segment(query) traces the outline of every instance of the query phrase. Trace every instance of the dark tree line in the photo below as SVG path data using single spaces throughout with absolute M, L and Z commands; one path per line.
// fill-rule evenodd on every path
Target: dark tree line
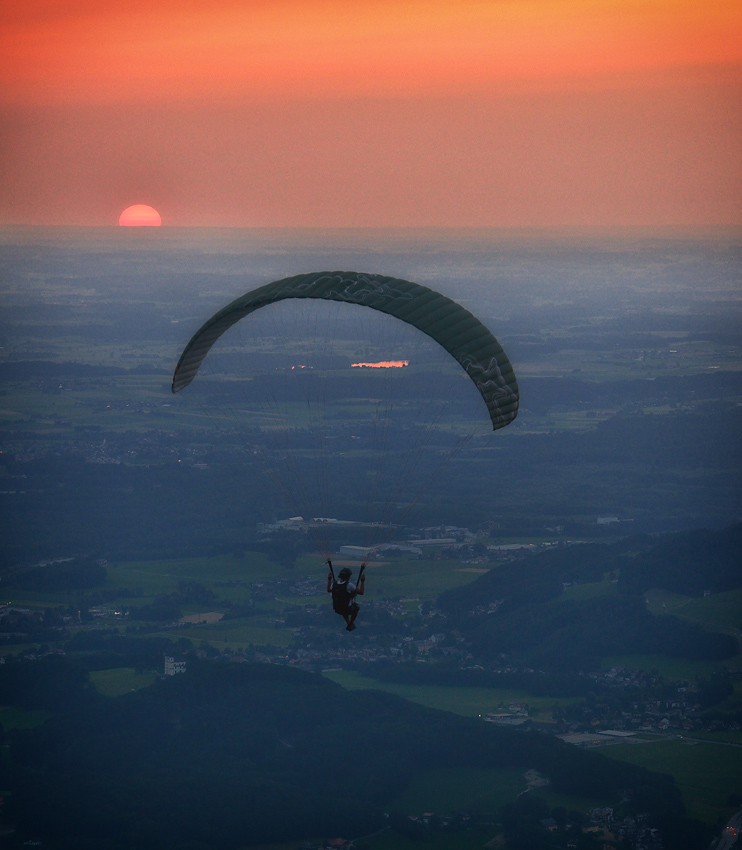
M 742 586 L 742 522 L 721 531 L 699 530 L 666 538 L 650 549 L 626 561 L 621 571 L 620 588 L 627 593 L 641 593 L 653 587 L 665 589 L 680 594 L 695 596 L 702 595 L 705 591 L 716 592 L 728 591 Z
M 21 834 L 34 835 L 60 848 L 203 848 L 236 848 L 263 842 L 298 839 L 312 835 L 362 835 L 385 825 L 382 811 L 418 771 L 446 767 L 536 768 L 551 778 L 555 790 L 599 799 L 619 794 L 622 789 L 654 787 L 653 811 L 659 815 L 666 810 L 682 820 L 676 786 L 641 769 L 563 744 L 557 738 L 505 729 L 421 707 L 381 692 L 348 692 L 321 677 L 284 667 L 191 661 L 189 672 L 115 699 L 87 695 L 84 672 L 65 659 L 50 659 L 43 665 L 17 662 L 14 681 L 4 686 L 32 693 L 42 679 L 50 693 L 63 683 L 69 695 L 43 727 L 11 734 L 11 768 L 4 784 L 11 789 L 7 808 Z M 354 751 L 363 769 L 346 770 L 349 740 L 356 737 L 367 743 Z
M 4 577 L 4 585 L 39 592 L 54 592 L 92 589 L 103 584 L 108 574 L 104 566 L 91 557 L 75 557 L 68 560 L 54 562 L 10 573 Z

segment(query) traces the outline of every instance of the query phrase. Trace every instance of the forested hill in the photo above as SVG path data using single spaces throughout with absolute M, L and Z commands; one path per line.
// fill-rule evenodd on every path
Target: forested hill
M 705 590 L 720 592 L 742 586 L 742 524 L 720 531 L 698 531 L 655 538 L 643 535 L 607 544 L 574 545 L 548 551 L 493 568 L 470 585 L 452 590 L 439 597 L 439 606 L 480 657 L 496 657 L 500 652 L 545 670 L 591 670 L 604 655 L 652 653 L 691 659 L 720 660 L 734 656 L 739 650 L 737 640 L 730 635 L 707 631 L 702 626 L 669 616 L 655 616 L 648 611 L 643 593 L 653 587 L 681 594 L 702 595 Z M 570 585 L 595 583 L 613 580 L 613 592 L 604 584 L 601 590 L 576 597 L 566 592 Z
M 376 691 L 348 692 L 317 675 L 277 666 L 205 662 L 189 664 L 188 672 L 115 699 L 86 697 L 75 709 L 54 715 L 42 728 L 12 733 L 9 812 L 21 834 L 31 834 L 54 847 L 87 850 L 234 848 L 317 835 L 363 835 L 386 824 L 383 811 L 418 771 L 449 767 L 534 768 L 550 778 L 555 791 L 594 799 L 618 797 L 630 788 L 628 808 L 651 812 L 662 830 L 683 828 L 682 804 L 673 780 L 566 745 L 554 737 L 500 728 L 484 722 L 428 709 Z M 73 663 L 62 658 L 54 660 L 62 668 Z
M 702 595 L 705 591 L 720 592 L 731 590 L 742 586 L 742 522 L 721 531 L 699 530 L 684 534 L 669 535 L 650 548 L 627 560 L 621 571 L 620 588 L 627 593 L 640 593 L 655 587 L 690 596 Z

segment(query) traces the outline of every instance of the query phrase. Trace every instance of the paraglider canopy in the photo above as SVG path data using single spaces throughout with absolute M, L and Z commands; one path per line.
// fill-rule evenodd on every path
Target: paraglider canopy
M 268 305 L 289 299 L 318 299 L 359 305 L 387 314 L 417 328 L 440 345 L 455 358 L 473 381 L 487 406 L 494 430 L 504 427 L 514 420 L 518 413 L 519 393 L 513 369 L 503 349 L 487 328 L 467 310 L 449 298 L 422 285 L 386 276 L 353 272 L 318 272 L 291 277 L 270 283 L 239 297 L 211 317 L 196 333 L 183 351 L 173 377 L 172 393 L 180 391 L 193 380 L 210 349 L 223 333 L 244 317 Z

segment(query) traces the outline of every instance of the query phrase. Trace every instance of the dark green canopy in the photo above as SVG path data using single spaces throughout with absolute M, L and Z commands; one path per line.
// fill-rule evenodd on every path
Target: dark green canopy
M 460 305 L 445 296 L 419 284 L 386 276 L 353 272 L 319 272 L 299 275 L 270 283 L 241 296 L 219 311 L 200 328 L 183 351 L 173 377 L 172 392 L 178 392 L 192 381 L 209 350 L 222 334 L 243 317 L 267 305 L 288 299 L 323 299 L 360 305 L 391 315 L 417 328 L 437 342 L 456 359 L 469 375 L 485 401 L 495 430 L 508 425 L 517 415 L 519 399 L 518 387 L 512 367 L 500 344 L 482 323 Z

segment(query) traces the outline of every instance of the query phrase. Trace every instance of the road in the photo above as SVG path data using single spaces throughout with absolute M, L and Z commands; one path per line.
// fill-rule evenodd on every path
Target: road
M 711 850 L 730 850 L 738 846 L 738 842 L 739 836 L 742 831 L 742 810 L 740 810 L 730 819 L 723 831 L 721 836 L 712 844 Z

